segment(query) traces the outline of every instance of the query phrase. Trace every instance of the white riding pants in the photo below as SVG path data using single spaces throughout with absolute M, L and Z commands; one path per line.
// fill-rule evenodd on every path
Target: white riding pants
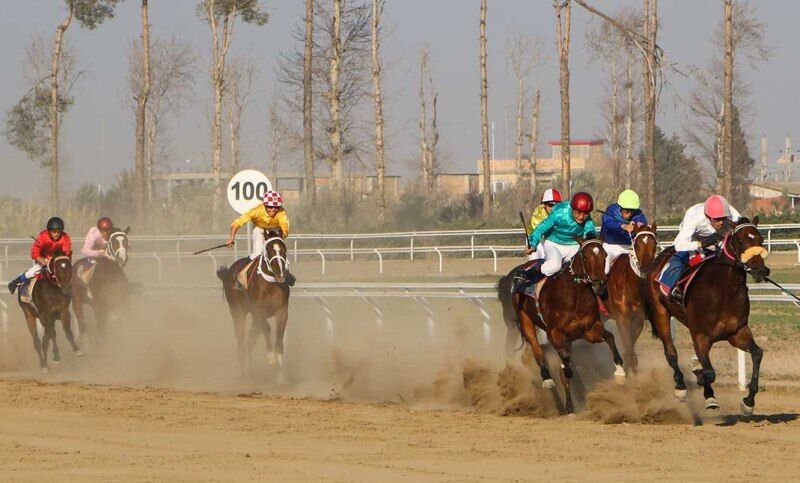
M 263 252 L 265 247 L 265 243 L 264 230 L 260 228 L 256 227 L 252 233 L 252 252 L 249 256 L 251 260 L 254 260 L 260 256 Z
M 605 269 L 605 273 L 608 274 L 615 259 L 621 255 L 629 253 L 630 247 L 631 246 L 613 244 L 603 243 L 603 247 L 607 254 Z
M 527 257 L 529 261 L 541 259 L 544 257 L 544 250 L 542 246 L 542 243 L 538 243 L 540 244 L 536 247 L 536 251 L 528 255 L 527 256 Z
M 544 257 L 545 261 L 542 265 L 541 270 L 542 274 L 549 276 L 558 272 L 561 268 L 564 262 L 569 260 L 576 255 L 579 249 L 579 245 L 563 245 L 557 244 L 549 240 L 545 240 L 541 245 L 544 253 Z
M 31 279 L 33 278 L 39 273 L 43 270 L 43 267 L 36 262 L 35 261 L 33 265 L 31 268 L 24 272 L 24 275 L 26 279 Z

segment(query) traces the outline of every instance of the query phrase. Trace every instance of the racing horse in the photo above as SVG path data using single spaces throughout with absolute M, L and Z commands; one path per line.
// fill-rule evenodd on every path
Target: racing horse
M 260 256 L 252 264 L 248 256 L 238 260 L 229 267 L 223 266 L 217 270 L 217 275 L 223 283 L 223 290 L 234 324 L 240 370 L 243 377 L 250 371 L 250 355 L 259 335 L 263 333 L 266 340 L 267 360 L 269 364 L 278 364 L 281 378 L 283 374 L 284 335 L 288 318 L 289 286 L 285 283 L 288 263 L 286 247 L 279 230 L 268 230 L 265 235 L 265 247 Z M 268 322 L 268 317 L 275 317 L 275 340 L 273 345 L 270 326 Z M 240 272 L 246 268 L 246 286 L 242 286 L 237 278 Z M 251 317 L 251 324 L 246 337 L 246 318 L 249 313 Z
M 653 335 L 661 340 L 667 361 L 674 373 L 675 397 L 685 402 L 687 392 L 683 374 L 679 368 L 677 352 L 671 335 L 670 316 L 675 317 L 689 329 L 695 352 L 701 367 L 694 369 L 698 384 L 703 387 L 706 401 L 706 409 L 718 409 L 719 405 L 714 396 L 713 385 L 716 375 L 709 357 L 710 349 L 715 342 L 727 341 L 733 346 L 751 354 L 752 362 L 752 373 L 747 396 L 742 399 L 741 411 L 749 416 L 754 410 L 763 350 L 755 342 L 748 324 L 750 309 L 746 275 L 751 274 L 756 282 L 761 282 L 770 272 L 764 261 L 769 254 L 763 246 L 763 238 L 758 229 L 758 216 L 751 222 L 746 218 L 741 218 L 738 223 L 728 222 L 729 230 L 721 242 L 721 253 L 703 262 L 697 267 L 690 285 L 684 291 L 683 305 L 672 299 L 661 290 L 658 278 L 671 255 L 675 253 L 674 248 L 667 249 L 659 255 L 646 276 L 644 296 Z
M 129 227 L 124 230 L 113 229 L 109 237 L 108 242 L 104 255 L 93 260 L 87 259 L 81 259 L 74 265 L 72 277 L 76 281 L 72 285 L 73 309 L 81 335 L 86 334 L 84 311 L 84 305 L 91 305 L 97 324 L 97 332 L 100 339 L 104 339 L 107 322 L 110 314 L 119 307 L 125 313 L 129 306 L 129 291 L 128 280 L 123 270 L 128 260 L 129 243 L 128 239 Z M 87 285 L 82 279 L 82 275 L 87 271 L 91 271 Z
M 51 340 L 53 344 L 53 362 L 60 363 L 61 359 L 55 339 L 55 321 L 60 320 L 67 338 L 75 355 L 81 357 L 83 353 L 75 341 L 71 328 L 70 301 L 70 288 L 72 280 L 72 265 L 69 257 L 61 254 L 49 258 L 44 274 L 37 279 L 28 281 L 21 287 L 18 293 L 18 302 L 24 314 L 28 328 L 32 336 L 34 348 L 38 354 L 40 371 L 45 374 L 50 372 L 47 362 L 47 355 Z M 38 317 L 44 329 L 44 334 L 41 341 L 38 334 L 36 323 Z M 27 294 L 29 301 L 24 300 Z
M 643 282 L 646 270 L 655 259 L 658 249 L 656 235 L 657 225 L 638 225 L 632 233 L 632 245 L 628 254 L 620 255 L 614 262 L 609 272 L 607 288 L 608 298 L 604 301 L 608 312 L 608 318 L 614 319 L 617 329 L 617 335 L 620 339 L 621 352 L 626 363 L 625 367 L 635 373 L 638 367 L 638 360 L 634 348 L 636 342 L 643 330 L 646 319 L 646 315 L 642 293 Z
M 561 378 L 565 393 L 565 408 L 568 413 L 575 412 L 569 384 L 573 374 L 570 364 L 572 342 L 582 338 L 591 343 L 606 342 L 610 348 L 616 368 L 615 378 L 625 378 L 623 360 L 616 346 L 613 334 L 605 329 L 599 313 L 598 294 L 602 293 L 606 284 L 605 265 L 606 253 L 599 239 L 584 239 L 575 237 L 580 246 L 576 255 L 565 264 L 559 272 L 545 279 L 539 290 L 538 300 L 520 293 L 513 294 L 514 305 L 517 309 L 519 321 L 518 326 L 523 338 L 530 344 L 535 359 L 540 368 L 543 388 L 555 387 L 546 362 L 543 350 L 537 339 L 535 327 L 544 330 L 550 344 L 557 352 L 561 360 Z

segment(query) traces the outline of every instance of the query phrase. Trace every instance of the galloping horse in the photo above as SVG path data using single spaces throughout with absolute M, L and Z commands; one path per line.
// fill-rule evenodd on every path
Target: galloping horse
M 562 382 L 564 386 L 566 401 L 565 407 L 568 413 L 575 411 L 569 387 L 573 372 L 570 366 L 571 342 L 582 338 L 591 343 L 606 342 L 610 348 L 616 368 L 615 377 L 624 377 L 623 361 L 615 344 L 614 336 L 604 326 L 600 318 L 597 294 L 601 292 L 606 282 L 605 269 L 606 253 L 598 239 L 576 239 L 580 245 L 578 252 L 560 271 L 547 279 L 541 287 L 538 298 L 538 307 L 535 299 L 519 293 L 514 294 L 514 304 L 518 311 L 520 332 L 530 345 L 535 359 L 540 368 L 543 388 L 553 388 L 554 384 L 547 366 L 543 350 L 536 338 L 535 326 L 544 330 L 551 345 L 557 351 L 562 363 Z
M 608 297 L 605 305 L 609 313 L 608 317 L 614 320 L 616 324 L 618 335 L 621 339 L 621 348 L 626 367 L 635 373 L 638 367 L 638 359 L 634 350 L 635 343 L 643 331 L 646 315 L 642 292 L 643 280 L 647 269 L 655 258 L 658 250 L 656 235 L 657 225 L 637 225 L 632 234 L 632 247 L 629 254 L 620 255 L 614 262 L 609 272 L 607 289 Z
M 748 394 L 742 401 L 741 410 L 746 414 L 753 414 L 763 351 L 755 342 L 748 324 L 750 306 L 746 282 L 748 272 L 758 283 L 770 273 L 764 262 L 769 253 L 762 247 L 763 239 L 757 227 L 758 216 L 751 222 L 745 217 L 737 223 L 730 222 L 730 231 L 723 239 L 721 253 L 700 265 L 691 284 L 685 292 L 683 305 L 665 295 L 659 287 L 658 277 L 664 266 L 675 251 L 671 248 L 661 253 L 647 274 L 644 296 L 654 336 L 660 338 L 664 348 L 666 358 L 674 373 L 676 398 L 683 401 L 686 397 L 686 387 L 683 375 L 678 365 L 678 358 L 670 330 L 670 316 L 676 317 L 689 329 L 695 352 L 702 367 L 694 370 L 699 385 L 703 386 L 707 409 L 719 409 L 712 386 L 716 376 L 709 357 L 709 352 L 714 342 L 727 340 L 732 346 L 752 354 L 752 372 Z
M 250 365 L 249 357 L 259 335 L 263 332 L 266 340 L 267 360 L 270 364 L 278 363 L 282 377 L 283 367 L 284 335 L 288 317 L 288 305 L 290 289 L 285 283 L 287 263 L 287 249 L 279 231 L 270 230 L 266 234 L 265 248 L 261 256 L 251 264 L 250 258 L 242 258 L 233 263 L 230 268 L 223 266 L 217 270 L 217 276 L 222 280 L 224 293 L 234 324 L 240 370 L 243 376 L 249 371 Z M 241 270 L 250 263 L 246 276 L 246 287 L 238 287 L 237 277 Z M 268 317 L 275 317 L 275 342 L 273 347 Z M 245 342 L 245 325 L 248 312 L 252 320 L 247 340 Z
M 99 257 L 92 262 L 86 258 L 77 262 L 73 269 L 73 277 L 76 281 L 72 286 L 73 308 L 79 328 L 81 334 L 85 334 L 84 313 L 84 304 L 91 305 L 97 322 L 97 329 L 99 337 L 103 339 L 109 314 L 116 308 L 127 309 L 129 292 L 128 281 L 123 269 L 128 260 L 129 243 L 127 235 L 130 229 L 129 227 L 124 230 L 114 229 L 109 237 L 104 257 Z M 88 285 L 81 281 L 81 274 L 88 270 L 92 270 L 89 280 Z
M 38 356 L 40 369 L 45 374 L 50 372 L 47 363 L 47 354 L 51 340 L 53 343 L 53 361 L 57 363 L 61 361 L 55 338 L 55 321 L 60 320 L 67 338 L 76 356 L 82 356 L 83 354 L 75 341 L 71 328 L 71 321 L 69 308 L 70 302 L 70 289 L 72 270 L 70 258 L 64 255 L 58 255 L 49 259 L 46 269 L 46 273 L 38 280 L 25 282 L 18 292 L 18 302 L 23 311 L 27 325 L 33 339 L 33 344 Z M 44 329 L 44 338 L 40 341 L 37 331 L 36 322 L 38 317 Z M 23 294 L 29 290 L 30 302 L 23 301 Z

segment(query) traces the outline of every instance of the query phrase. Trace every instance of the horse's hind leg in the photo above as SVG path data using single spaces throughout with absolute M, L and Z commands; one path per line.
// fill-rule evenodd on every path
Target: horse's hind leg
M 82 339 L 83 342 L 86 342 L 86 333 L 84 308 L 84 304 L 82 300 L 77 297 L 74 297 L 72 305 L 72 309 L 74 313 L 77 324 L 79 335 Z
M 46 359 L 43 355 L 42 350 L 42 344 L 38 334 L 36 323 L 36 318 L 33 313 L 32 313 L 24 309 L 25 320 L 26 318 L 26 324 L 32 337 L 33 345 L 38 357 L 40 370 L 44 373 L 50 372 L 46 364 Z
M 615 366 L 615 371 L 614 375 L 617 382 L 622 383 L 626 375 L 624 368 L 623 360 L 616 345 L 615 338 L 613 334 L 604 327 L 603 323 L 598 319 L 584 335 L 584 337 L 588 342 L 593 343 L 605 342 L 610 348 Z
M 50 371 L 47 370 L 47 356 L 51 339 L 54 344 L 54 361 L 60 361 L 58 354 L 57 346 L 55 344 L 55 332 L 54 321 L 44 317 L 43 316 L 40 320 L 44 328 L 44 335 L 42 339 L 42 349 L 41 353 L 43 358 L 42 372 L 46 373 Z
M 555 385 L 548 369 L 547 364 L 543 350 L 538 340 L 534 323 L 525 308 L 528 305 L 523 301 L 522 308 L 518 311 L 519 321 L 519 329 L 523 337 L 529 344 L 532 350 L 535 359 L 540 368 L 540 372 L 542 379 L 542 387 L 547 388 L 553 388 Z
M 742 412 L 746 415 L 752 415 L 755 405 L 755 396 L 758 391 L 760 366 L 763 354 L 763 351 L 755 342 L 751 331 L 746 324 L 733 336 L 728 339 L 729 343 L 735 347 L 751 354 L 752 364 L 752 373 L 750 381 L 748 385 L 748 394 L 743 400 L 741 406 Z
M 247 358 L 245 335 L 247 312 L 237 306 L 231 305 L 230 310 L 234 325 L 234 331 L 236 342 L 237 354 L 237 358 L 240 370 L 240 374 L 242 378 L 246 377 L 247 366 L 246 362 Z
M 72 349 L 77 357 L 83 356 L 83 354 L 75 340 L 72 330 L 71 321 L 71 315 L 69 309 L 65 309 L 62 313 L 61 318 L 62 326 L 66 337 L 71 346 Z
M 706 401 L 705 409 L 714 410 L 719 409 L 719 404 L 715 398 L 714 391 L 712 385 L 715 381 L 716 375 L 710 360 L 710 355 L 711 343 L 708 337 L 704 334 L 692 334 L 692 339 L 695 352 L 701 365 L 701 368 L 694 370 L 698 385 L 703 387 L 704 391 L 704 397 Z
M 670 315 L 660 302 L 651 303 L 653 310 L 651 324 L 653 324 L 654 332 L 661 341 L 663 346 L 666 360 L 673 371 L 673 376 L 675 383 L 675 398 L 682 402 L 686 401 L 687 394 L 687 390 L 683 374 L 679 367 L 677 351 L 673 341 L 670 326 Z

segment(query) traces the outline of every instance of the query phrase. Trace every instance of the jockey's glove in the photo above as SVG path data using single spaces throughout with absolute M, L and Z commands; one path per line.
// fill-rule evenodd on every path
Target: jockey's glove
M 704 248 L 715 245 L 723 240 L 723 236 L 719 233 L 715 233 L 703 239 L 700 244 L 701 248 Z

